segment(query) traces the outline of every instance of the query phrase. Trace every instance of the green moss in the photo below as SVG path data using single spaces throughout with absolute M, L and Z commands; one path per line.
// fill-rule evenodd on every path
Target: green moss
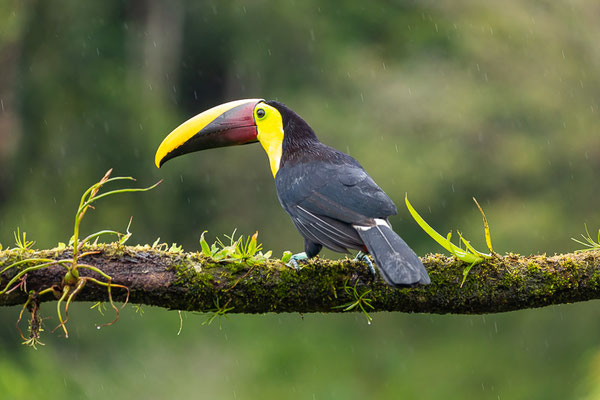
M 102 252 L 97 257 L 113 260 L 122 256 L 149 259 L 162 265 L 174 274 L 164 288 L 154 293 L 147 293 L 140 289 L 132 293 L 137 302 L 163 305 L 181 310 L 214 311 L 215 298 L 220 298 L 220 304 L 235 308 L 230 312 L 316 312 L 332 312 L 331 307 L 348 303 L 353 299 L 343 290 L 345 281 L 350 287 L 355 284 L 359 293 L 370 290 L 369 296 L 375 309 L 443 313 L 474 313 L 495 312 L 596 298 L 600 289 L 600 253 L 570 254 L 553 257 L 541 256 L 519 257 L 512 255 L 488 261 L 474 268 L 461 289 L 460 285 L 464 264 L 451 257 L 433 254 L 423 259 L 432 279 L 432 285 L 409 289 L 395 289 L 387 287 L 379 277 L 373 278 L 366 265 L 346 259 L 337 261 L 317 258 L 305 263 L 300 271 L 287 267 L 278 260 L 270 260 L 252 265 L 238 261 L 215 261 L 196 252 L 188 253 L 162 251 L 147 245 L 130 247 L 112 243 L 86 247 L 86 251 L 96 250 Z M 52 257 L 69 258 L 72 254 L 72 248 L 61 248 L 28 253 L 27 257 Z M 0 265 L 7 265 L 22 258 L 22 251 L 0 251 Z
M 122 246 L 115 243 L 102 243 L 104 244 L 99 244 L 95 246 L 86 247 L 86 251 L 87 250 L 95 251 L 93 250 L 99 250 L 109 258 L 119 258 L 125 255 L 126 250 L 126 246 Z
M 501 282 L 502 286 L 509 288 L 521 288 L 525 283 L 525 279 L 523 275 L 519 270 L 520 269 L 508 267 L 506 273 L 502 277 Z
M 537 263 L 533 261 L 529 261 L 526 266 L 527 271 L 530 273 L 538 273 L 541 269 L 540 265 Z

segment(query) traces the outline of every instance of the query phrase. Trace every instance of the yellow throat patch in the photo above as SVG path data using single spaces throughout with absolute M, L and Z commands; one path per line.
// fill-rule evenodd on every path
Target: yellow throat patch
M 254 108 L 254 116 L 257 128 L 257 138 L 261 144 L 268 156 L 272 173 L 275 178 L 279 169 L 282 153 L 282 144 L 284 135 L 282 117 L 278 110 L 262 101 Z

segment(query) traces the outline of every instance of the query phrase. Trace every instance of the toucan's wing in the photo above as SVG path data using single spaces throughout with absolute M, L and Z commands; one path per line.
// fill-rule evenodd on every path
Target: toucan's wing
M 392 201 L 355 160 L 349 156 L 339 152 L 345 157 L 340 161 L 334 163 L 327 160 L 320 160 L 302 163 L 280 169 L 276 177 L 276 185 L 279 198 L 284 208 L 299 207 L 315 215 L 328 217 L 351 224 L 369 224 L 373 218 L 385 218 L 398 212 Z
M 329 217 L 317 215 L 305 209 L 301 206 L 296 205 L 286 208 L 299 232 L 306 238 L 315 243 L 321 244 L 332 250 L 339 252 L 348 252 L 348 249 L 356 249 L 360 250 L 364 249 L 364 244 L 357 231 L 349 224 Z
M 344 252 L 348 249 L 364 249 L 362 240 L 352 225 L 362 225 L 369 226 L 374 224 L 374 218 L 384 218 L 397 212 L 395 205 L 391 200 L 376 184 L 356 161 L 343 153 L 335 151 L 335 162 L 328 160 L 318 160 L 301 163 L 279 169 L 276 178 L 276 187 L 281 204 L 291 217 L 297 228 L 304 237 L 314 242 L 322 244 L 335 251 Z

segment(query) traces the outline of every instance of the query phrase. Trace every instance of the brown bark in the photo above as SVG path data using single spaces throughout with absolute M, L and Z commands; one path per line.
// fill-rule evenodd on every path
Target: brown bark
M 179 310 L 210 311 L 220 307 L 232 308 L 231 313 L 296 312 L 341 312 L 344 308 L 334 308 L 354 302 L 366 291 L 372 290 L 363 297 L 375 308 L 364 307 L 369 311 L 400 311 L 405 312 L 475 314 L 500 312 L 594 299 L 600 297 L 600 252 L 573 253 L 551 256 L 540 255 L 526 257 L 511 255 L 472 268 L 464 284 L 460 287 L 464 265 L 453 258 L 437 254 L 424 257 L 423 261 L 431 277 L 432 285 L 408 289 L 391 289 L 380 278 L 371 276 L 365 264 L 346 259 L 337 261 L 316 258 L 306 263 L 300 271 L 296 271 L 275 260 L 251 266 L 244 263 L 230 261 L 217 263 L 207 259 L 196 253 L 172 253 L 140 246 L 101 245 L 96 248 L 101 253 L 85 257 L 80 261 L 99 268 L 112 277 L 114 283 L 125 285 L 130 289 L 130 302 Z M 28 273 L 25 282 L 27 291 L 38 291 L 55 285 L 60 286 L 65 273 L 65 267 L 54 266 Z M 0 271 L 17 260 L 36 257 L 69 258 L 71 251 L 36 251 L 0 250 Z M 96 301 L 107 300 L 106 288 L 89 282 L 76 297 L 76 301 Z M 28 294 L 19 288 L 10 293 L 0 295 L 0 306 L 23 304 L 28 299 Z M 17 271 L 14 267 L 0 275 L 2 289 Z M 125 290 L 113 288 L 113 299 L 124 301 Z M 42 302 L 56 299 L 50 293 L 40 298 Z M 81 275 L 101 277 L 81 269 Z

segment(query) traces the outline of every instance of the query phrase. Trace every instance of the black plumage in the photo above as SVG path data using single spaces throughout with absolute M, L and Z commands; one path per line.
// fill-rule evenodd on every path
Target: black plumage
M 311 127 L 294 112 L 279 102 L 271 101 L 266 103 L 277 109 L 282 116 L 284 135 L 282 146 L 282 155 L 275 181 L 279 201 L 304 239 L 307 256 L 312 257 L 319 253 L 323 246 L 338 252 L 346 252 L 350 249 L 368 251 L 372 254 L 386 281 L 392 286 L 409 286 L 417 283 L 428 284 L 430 280 L 420 260 L 402 239 L 392 230 L 386 218 L 397 213 L 397 209 L 393 202 L 354 158 L 320 142 Z

